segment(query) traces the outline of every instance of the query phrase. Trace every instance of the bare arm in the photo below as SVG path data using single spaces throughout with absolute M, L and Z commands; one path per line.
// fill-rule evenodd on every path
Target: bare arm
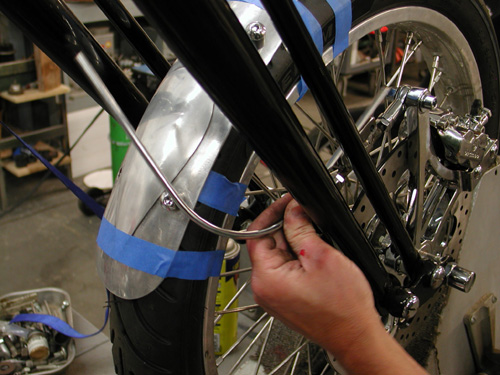
M 427 374 L 384 329 L 374 305 L 373 296 L 369 285 L 359 268 L 339 251 L 325 243 L 316 233 L 309 219 L 302 209 L 290 196 L 286 196 L 272 205 L 257 218 L 252 225 L 251 229 L 263 228 L 279 220 L 284 214 L 284 230 L 260 239 L 246 241 L 253 266 L 252 287 L 256 300 L 264 309 L 287 325 L 331 352 L 350 374 L 390 375 L 395 374 Z

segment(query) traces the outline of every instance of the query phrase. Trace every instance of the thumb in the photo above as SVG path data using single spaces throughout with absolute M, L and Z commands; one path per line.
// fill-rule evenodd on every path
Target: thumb
M 302 263 L 307 262 L 308 259 L 316 259 L 320 258 L 320 253 L 325 250 L 331 249 L 332 248 L 320 238 L 316 232 L 310 219 L 300 205 L 293 199 L 288 205 L 285 211 L 284 222 L 284 230 L 285 236 L 290 246 L 299 258 Z

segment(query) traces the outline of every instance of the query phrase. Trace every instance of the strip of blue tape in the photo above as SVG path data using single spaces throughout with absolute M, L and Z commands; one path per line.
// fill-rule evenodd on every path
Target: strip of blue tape
M 176 251 L 152 243 L 130 235 L 118 229 L 103 217 L 97 239 L 98 246 L 110 257 L 130 267 L 147 273 L 165 278 L 170 277 L 188 280 L 203 280 L 209 277 L 219 275 L 224 255 L 224 251 L 220 250 L 200 252 L 188 251 Z
M 333 54 L 335 58 L 338 55 L 348 47 L 349 36 L 348 37 L 352 22 L 352 13 L 351 0 L 327 0 L 335 15 L 335 40 L 333 48 Z M 321 26 L 312 13 L 302 3 L 297 0 L 293 1 L 302 18 L 306 27 L 310 34 L 319 52 L 323 53 L 323 36 Z M 299 100 L 303 97 L 308 90 L 307 83 L 301 78 L 297 87 L 299 94 Z M 264 8 L 260 0 L 237 0 L 255 5 L 263 9 Z
M 301 3 L 298 0 L 294 0 L 294 3 L 302 18 L 306 27 L 310 34 L 320 54 L 323 50 L 323 38 L 321 26 L 312 13 Z M 308 90 L 308 87 L 302 77 L 297 87 L 299 94 L 299 101 Z M 247 3 L 253 4 L 263 9 L 264 8 L 262 4 L 259 0 L 238 0 Z
M 73 328 L 66 322 L 56 317 L 51 315 L 41 314 L 18 314 L 10 321 L 11 325 L 13 323 L 26 322 L 41 323 L 48 326 L 57 331 L 69 337 L 81 339 L 84 338 L 88 338 L 96 335 L 103 331 L 107 324 L 109 317 L 109 292 L 107 292 L 108 300 L 108 305 L 105 312 L 105 320 L 103 326 L 97 331 L 93 333 L 89 334 L 83 334 L 77 331 Z
M 334 57 L 338 56 L 342 52 L 348 47 L 349 39 L 349 32 L 351 28 L 352 24 L 352 11 L 351 0 L 327 0 L 333 11 L 335 15 L 335 27 L 336 31 L 335 38 L 335 42 L 333 48 L 333 53 Z
M 240 205 L 244 201 L 244 196 L 247 186 L 243 184 L 230 182 L 226 177 L 216 172 L 211 171 L 199 196 L 198 201 L 208 206 L 228 214 L 235 216 L 237 216 Z
M 32 146 L 27 143 L 11 129 L 4 123 L 0 121 L 0 124 L 6 129 L 26 147 L 38 159 L 69 189 L 84 203 L 100 218 L 102 218 L 104 213 L 104 207 L 100 205 L 91 197 L 76 185 L 66 176 L 53 165 L 39 154 Z

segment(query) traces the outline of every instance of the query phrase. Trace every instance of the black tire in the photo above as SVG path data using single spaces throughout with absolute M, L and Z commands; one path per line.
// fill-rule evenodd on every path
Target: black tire
M 174 279 L 166 279 L 157 289 L 145 297 L 135 300 L 123 300 L 113 295 L 111 313 L 111 336 L 116 373 L 122 375 L 151 375 L 170 374 L 189 375 L 212 374 L 215 370 L 206 367 L 213 365 L 214 354 L 207 351 L 204 341 L 211 332 L 205 332 L 205 303 L 209 285 L 209 281 L 189 281 Z M 353 26 L 385 10 L 406 6 L 415 6 L 433 9 L 444 15 L 459 27 L 467 40 L 475 57 L 481 78 L 484 95 L 484 105 L 494 113 L 488 124 L 487 132 L 495 139 L 498 135 L 499 106 L 500 100 L 499 69 L 499 55 L 495 34 L 482 2 L 474 0 L 419 0 L 402 1 L 398 0 L 377 0 L 373 1 L 358 1 L 353 4 Z M 234 132 L 224 146 L 213 169 L 233 181 L 238 180 L 248 160 L 250 153 L 246 144 Z M 181 246 L 181 250 L 202 251 L 215 249 L 217 238 L 190 223 Z M 224 215 L 199 203 L 196 209 L 202 216 L 219 225 L 223 223 Z M 288 70 L 293 68 L 288 59 L 280 57 L 280 66 L 272 66 L 273 74 L 279 83 L 280 77 Z M 420 362 L 425 362 L 428 351 L 422 355 L 418 354 Z M 409 340 L 406 346 L 411 350 L 413 341 Z M 288 87 L 281 87 L 285 92 Z M 434 333 L 432 325 L 429 329 Z M 433 313 L 436 318 L 438 311 Z

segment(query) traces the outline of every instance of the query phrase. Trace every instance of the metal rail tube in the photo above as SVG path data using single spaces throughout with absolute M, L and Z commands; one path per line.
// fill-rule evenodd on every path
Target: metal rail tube
M 124 111 L 132 124 L 137 127 L 142 116 L 148 104 L 147 100 L 123 73 L 85 27 L 75 16 L 62 0 L 26 0 L 22 1 L 0 1 L 0 10 L 14 23 L 57 64 L 106 110 L 106 106 L 102 101 L 75 61 L 76 54 L 81 51 L 86 55 Z
M 222 1 L 210 0 L 200 2 L 192 0 L 172 1 L 136 0 L 136 4 L 164 36 L 169 46 L 207 91 L 213 99 L 293 195 L 302 205 L 327 238 L 338 245 L 362 269 L 370 283 L 376 297 L 382 297 L 390 283 L 388 275 L 334 184 L 328 172 L 313 148 L 301 126 L 257 52 L 255 48 L 226 3 Z
M 422 269 L 422 262 L 387 190 L 360 138 L 352 118 L 346 107 L 311 38 L 295 6 L 291 0 L 280 1 L 262 0 L 263 5 L 271 16 L 276 27 L 288 49 L 294 61 L 315 98 L 333 133 L 339 140 L 345 153 L 349 158 L 364 188 L 367 195 L 377 214 L 386 227 L 393 241 L 403 260 L 405 268 L 409 273 L 412 279 L 417 279 Z
M 112 23 L 123 35 L 135 49 L 145 63 L 158 78 L 163 79 L 169 70 L 170 65 L 157 47 L 137 21 L 128 11 L 119 0 L 95 0 L 95 2 Z

